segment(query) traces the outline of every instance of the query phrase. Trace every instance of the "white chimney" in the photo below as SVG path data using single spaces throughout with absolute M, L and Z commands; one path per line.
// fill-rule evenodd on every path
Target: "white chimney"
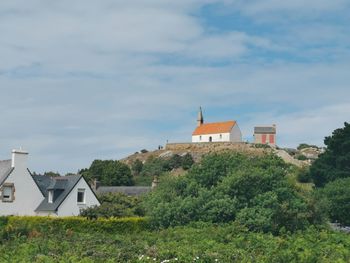
M 21 150 L 23 149 L 18 150 L 14 150 L 16 149 L 12 150 L 12 162 L 11 166 L 12 168 L 17 167 L 21 167 L 25 169 L 27 169 L 28 152 Z

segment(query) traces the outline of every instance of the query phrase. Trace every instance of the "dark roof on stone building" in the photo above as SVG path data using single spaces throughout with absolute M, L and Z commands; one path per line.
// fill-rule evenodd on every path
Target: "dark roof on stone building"
M 272 126 L 262 126 L 258 127 L 254 127 L 254 133 L 257 134 L 275 134 L 276 132 L 276 127 Z
M 12 172 L 13 168 L 11 167 L 12 161 L 10 160 L 2 160 L 4 161 L 0 161 L 0 186 L 4 182 L 10 173 Z
M 150 192 L 152 188 L 151 187 L 137 186 L 101 186 L 97 188 L 96 193 L 97 194 L 119 193 L 121 193 L 130 196 L 137 196 Z
M 33 178 L 36 182 L 43 194 L 44 194 L 45 198 L 38 207 L 35 211 L 56 211 L 82 177 L 81 175 L 71 176 L 53 177 L 38 175 L 33 175 Z M 48 191 L 50 190 L 54 191 L 54 198 L 52 203 L 48 203 Z

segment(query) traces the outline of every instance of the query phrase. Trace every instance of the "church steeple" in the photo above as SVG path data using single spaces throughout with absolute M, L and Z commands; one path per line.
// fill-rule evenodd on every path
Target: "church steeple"
M 197 123 L 198 128 L 200 126 L 204 123 L 203 113 L 202 112 L 202 108 L 200 107 L 198 114 Z

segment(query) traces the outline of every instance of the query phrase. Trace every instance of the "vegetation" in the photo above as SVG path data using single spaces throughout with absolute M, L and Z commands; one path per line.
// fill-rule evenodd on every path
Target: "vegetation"
M 315 145 L 305 144 L 307 143 L 302 143 L 297 147 L 297 151 L 298 149 L 299 151 L 306 148 L 314 148 L 318 149 L 319 147 Z
M 270 232 L 277 234 L 283 229 L 290 231 L 295 231 L 299 229 L 304 229 L 311 224 L 320 223 L 324 220 L 313 200 L 299 193 L 295 187 L 287 181 L 287 177 L 290 167 L 279 158 L 273 155 L 269 155 L 262 157 L 250 157 L 236 153 L 225 153 L 223 154 L 213 154 L 204 158 L 200 164 L 194 165 L 186 176 L 164 178 L 158 189 L 149 195 L 144 202 L 147 213 L 150 217 L 152 226 L 159 228 L 188 224 L 195 221 L 215 223 L 226 223 L 236 220 L 250 229 L 256 231 Z
M 107 160 L 94 160 L 90 167 L 88 169 L 84 169 L 80 170 L 80 174 L 82 174 L 89 182 L 95 179 L 99 181 L 101 185 L 110 186 L 118 186 L 122 185 L 125 186 L 129 186 L 134 184 L 133 179 L 130 168 L 125 164 L 119 161 Z
M 101 203 L 101 206 L 88 208 L 82 211 L 81 216 L 89 218 L 98 218 L 123 217 L 144 216 L 145 214 L 144 210 L 141 206 L 141 202 L 140 197 L 130 197 L 120 193 L 112 194 L 111 192 L 110 194 L 102 195 L 98 197 Z
M 350 124 L 346 123 L 344 128 L 336 129 L 331 136 L 325 138 L 324 142 L 327 147 L 325 152 L 319 156 L 319 158 L 315 161 L 311 167 L 310 172 L 312 178 L 316 186 L 321 187 L 327 183 L 335 180 L 341 178 L 345 178 L 350 177 Z
M 350 178 L 345 178 L 343 179 L 339 179 L 327 184 L 324 188 L 320 190 L 320 194 L 321 198 L 327 202 L 329 206 L 329 216 L 332 222 L 336 222 L 340 223 L 344 225 L 350 226 L 350 212 L 349 214 L 350 208 Z
M 157 231 L 152 231 L 145 229 L 141 219 L 107 220 L 95 220 L 75 219 L 76 225 L 69 223 L 72 219 L 55 219 L 41 218 L 35 223 L 24 223 L 38 220 L 31 218 L 10 218 L 7 224 L 0 225 L 0 231 L 3 237 L 0 242 L 0 262 L 87 262 L 179 262 L 183 263 L 192 262 L 313 262 L 350 262 L 350 236 L 345 234 L 333 232 L 325 229 L 321 230 L 311 228 L 292 234 L 287 232 L 279 236 L 268 234 L 251 232 L 238 224 L 231 224 L 217 225 L 200 223 Z
M 345 122 L 345 128 L 334 131 L 332 136 L 325 138 L 327 149 L 310 169 L 296 167 L 285 163 L 275 155 L 251 156 L 230 152 L 209 155 L 203 158 L 201 163 L 195 164 L 191 155 L 180 156 L 175 154 L 170 158 L 150 158 L 144 163 L 136 161 L 129 167 L 117 161 L 94 161 L 89 169 L 85 169 L 81 172 L 90 179 L 100 180 L 104 184 L 127 184 L 133 176 L 140 182 L 152 178 L 156 175 L 160 178 L 160 186 L 145 197 L 130 197 L 120 194 L 108 194 L 100 197 L 101 206 L 84 210 L 81 217 L 63 218 L 31 217 L 0 217 L 0 262 L 204 262 L 350 262 L 350 235 L 330 230 L 326 222 L 328 216 L 332 222 L 338 222 L 344 225 L 350 225 L 350 147 L 350 125 Z M 169 171 L 180 168 L 187 171 L 183 176 L 170 176 Z M 312 182 L 316 182 L 316 191 Z
M 177 155 L 179 154 L 175 154 L 168 158 L 155 157 L 153 156 L 149 157 L 143 165 L 141 161 L 137 160 L 134 161 L 131 166 L 134 174 L 135 175 L 134 179 L 136 185 L 150 185 L 154 177 L 157 176 L 157 177 L 162 176 L 175 169 L 181 168 L 184 170 L 189 170 L 192 166 L 194 164 L 194 160 L 190 154 L 186 154 L 183 156 Z

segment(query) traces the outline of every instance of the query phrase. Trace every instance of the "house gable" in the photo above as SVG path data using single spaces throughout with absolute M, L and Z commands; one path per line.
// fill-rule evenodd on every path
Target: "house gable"
M 1 178 L 0 186 L 3 190 L 5 186 L 11 186 L 12 194 L 11 200 L 4 200 L 1 197 L 0 204 L 0 215 L 35 215 L 34 211 L 36 207 L 42 200 L 43 196 L 40 190 L 33 179 L 32 176 L 27 168 L 27 153 L 18 151 L 13 151 L 13 158 L 9 161 L 5 161 L 8 168 L 10 163 L 11 165 L 10 169 L 7 169 L 7 172 L 0 174 Z

